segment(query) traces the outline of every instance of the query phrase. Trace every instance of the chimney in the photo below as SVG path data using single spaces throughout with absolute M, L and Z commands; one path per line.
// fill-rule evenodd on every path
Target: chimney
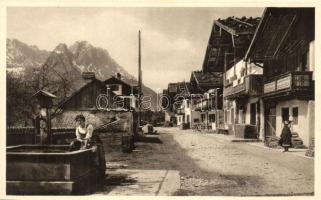
M 95 79 L 95 72 L 83 72 L 82 74 L 82 78 L 86 80 L 91 80 Z
M 121 74 L 120 73 L 116 73 L 116 78 L 120 80 L 121 80 Z

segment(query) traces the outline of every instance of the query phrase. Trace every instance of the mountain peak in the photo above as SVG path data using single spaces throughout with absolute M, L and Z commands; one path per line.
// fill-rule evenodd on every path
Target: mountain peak
M 70 47 L 71 52 L 87 50 L 94 49 L 94 46 L 92 45 L 87 41 L 77 41 L 72 45 Z
M 6 57 L 7 68 L 19 68 L 23 69 L 28 68 L 33 68 L 41 66 L 42 64 L 48 56 L 49 54 L 50 53 L 45 50 L 40 50 L 37 46 L 33 45 L 29 45 L 20 41 L 17 39 L 13 38 L 11 39 L 7 38 L 6 45 L 7 46 Z
M 76 41 L 75 44 L 83 46 L 93 46 L 87 41 L 84 40 L 80 41 Z
M 53 51 L 49 52 L 40 50 L 35 46 L 31 46 L 23 43 L 25 45 L 20 45 L 20 41 L 12 39 L 13 40 L 7 39 L 7 67 L 34 68 L 41 68 L 45 73 L 47 75 L 48 81 L 53 82 L 51 87 L 55 87 L 55 82 L 62 80 L 60 79 L 67 80 L 70 85 L 70 91 L 74 91 L 76 85 L 83 80 L 81 74 L 83 72 L 95 72 L 95 77 L 101 80 L 106 80 L 117 73 L 121 74 L 124 81 L 130 84 L 137 84 L 137 80 L 131 75 L 111 57 L 106 49 L 94 46 L 87 41 L 78 41 L 68 47 L 65 43 L 61 43 L 55 47 Z M 143 92 L 155 97 L 156 93 L 147 87 L 143 86 Z M 63 92 L 63 90 L 56 88 L 58 91 Z
M 67 45 L 65 43 L 61 43 L 59 44 L 58 44 L 54 50 L 55 53 L 60 54 L 64 53 L 69 51 Z

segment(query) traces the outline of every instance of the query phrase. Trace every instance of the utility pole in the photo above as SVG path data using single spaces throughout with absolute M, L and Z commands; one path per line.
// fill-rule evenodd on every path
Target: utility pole
M 140 126 L 141 116 L 141 102 L 142 86 L 142 79 L 141 75 L 142 77 L 141 62 L 141 32 L 139 29 L 138 42 L 138 52 L 139 50 L 138 55 L 138 106 L 139 110 L 138 117 L 138 124 L 136 125 Z
M 218 89 L 220 88 L 216 88 L 215 91 L 215 108 L 216 106 L 215 112 L 216 110 L 215 116 L 216 128 L 217 134 L 218 132 L 218 127 L 219 123 L 218 122 L 219 118 L 218 114 L 219 116 L 218 107 Z

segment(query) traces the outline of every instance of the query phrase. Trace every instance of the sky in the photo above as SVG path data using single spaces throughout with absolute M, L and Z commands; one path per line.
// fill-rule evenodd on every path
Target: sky
M 260 17 L 262 15 L 264 8 L 221 8 L 217 7 L 205 8 L 177 8 L 117 7 L 99 8 L 89 7 L 85 8 L 69 7 L 9 7 L 7 10 L 7 37 L 12 39 L 14 38 L 31 45 L 36 45 L 41 49 L 52 50 L 60 43 L 65 43 L 69 46 L 75 42 L 85 40 L 95 46 L 107 49 L 113 59 L 122 66 L 131 74 L 137 77 L 138 57 L 138 30 L 141 30 L 142 44 L 142 61 L 143 83 L 156 91 L 166 88 L 169 82 L 188 81 L 193 70 L 201 70 L 204 57 L 213 22 L 219 18 L 225 18 L 231 16 L 241 17 L 244 16 Z

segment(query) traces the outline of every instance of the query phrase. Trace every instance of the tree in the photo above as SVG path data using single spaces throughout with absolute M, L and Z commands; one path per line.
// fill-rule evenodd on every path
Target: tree
M 7 126 L 28 126 L 32 125 L 32 121 L 33 117 L 32 113 L 33 107 L 33 102 L 30 96 L 35 92 L 29 85 L 28 80 L 25 80 L 22 74 L 18 74 L 7 72 L 7 96 L 6 100 L 7 106 Z

